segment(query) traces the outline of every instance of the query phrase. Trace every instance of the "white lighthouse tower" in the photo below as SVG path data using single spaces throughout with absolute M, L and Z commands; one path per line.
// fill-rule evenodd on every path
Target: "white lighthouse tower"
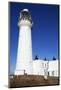
M 33 67 L 32 62 L 32 46 L 31 33 L 32 21 L 30 11 L 29 13 L 28 9 L 23 9 L 20 14 L 19 23 L 18 21 L 19 31 L 19 35 L 18 46 L 17 59 L 16 67 L 15 71 L 15 75 L 21 75 L 28 74 L 32 74 L 32 70 L 33 72 L 32 68 L 33 70 L 32 65 Z

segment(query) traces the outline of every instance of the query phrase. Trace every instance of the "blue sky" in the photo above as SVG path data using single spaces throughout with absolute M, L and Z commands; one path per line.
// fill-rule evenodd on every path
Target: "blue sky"
M 9 30 L 10 36 L 10 56 L 9 54 L 10 58 L 9 56 L 10 62 L 9 60 L 10 66 L 10 73 L 13 73 L 15 69 L 16 63 L 17 54 L 18 42 L 18 38 L 19 32 L 18 23 L 19 17 L 21 10 L 25 8 L 29 9 L 29 10 L 31 13 L 32 18 L 33 22 L 32 31 L 32 48 L 33 58 L 34 60 L 35 55 L 39 55 L 37 56 L 41 59 L 44 59 L 45 57 L 50 60 L 53 58 L 54 55 L 57 59 L 59 58 L 58 55 L 58 41 L 59 37 L 58 39 L 59 29 L 59 6 L 57 5 L 40 4 L 38 4 L 20 3 L 10 2 L 9 5 L 9 26 L 10 32 Z

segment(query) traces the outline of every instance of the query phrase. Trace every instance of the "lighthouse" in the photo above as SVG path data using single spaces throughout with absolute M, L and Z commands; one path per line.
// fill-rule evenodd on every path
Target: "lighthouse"
M 32 45 L 31 32 L 32 24 L 32 20 L 31 15 L 28 9 L 23 9 L 20 13 L 19 21 L 18 24 L 19 28 L 19 32 L 18 45 L 17 56 L 16 67 L 15 71 L 15 75 L 21 75 L 28 74 L 32 74 L 33 69 L 32 65 L 33 67 L 32 62 Z

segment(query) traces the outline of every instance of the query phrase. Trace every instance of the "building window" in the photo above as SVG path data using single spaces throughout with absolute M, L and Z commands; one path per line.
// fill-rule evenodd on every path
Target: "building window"
M 52 71 L 52 75 L 54 76 L 54 71 Z
M 42 68 L 44 68 L 44 63 L 42 63 Z
M 48 75 L 49 77 L 49 73 L 48 71 Z
M 47 66 L 45 62 L 45 68 Z

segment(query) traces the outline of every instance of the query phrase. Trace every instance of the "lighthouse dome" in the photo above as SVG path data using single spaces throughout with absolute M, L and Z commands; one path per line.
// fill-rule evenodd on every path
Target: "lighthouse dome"
M 28 12 L 28 9 L 24 9 L 22 10 Z

